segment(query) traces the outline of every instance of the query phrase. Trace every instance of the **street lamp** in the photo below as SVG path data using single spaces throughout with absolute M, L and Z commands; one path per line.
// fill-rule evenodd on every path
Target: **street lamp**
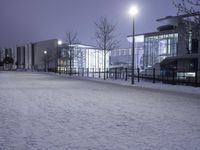
M 136 6 L 132 6 L 129 11 L 129 13 L 133 20 L 133 24 L 132 28 L 133 26 L 132 31 L 132 70 L 131 68 L 132 72 L 131 76 L 132 78 L 132 82 L 130 83 L 134 84 L 134 56 L 135 42 L 135 35 L 134 37 L 135 33 L 135 16 L 136 16 L 138 12 L 138 8 Z
M 61 48 L 63 44 L 64 43 L 60 40 L 58 40 L 57 45 L 58 43 L 57 50 L 57 63 L 56 67 L 57 65 L 57 70 L 59 73 L 60 75 L 61 73 Z
M 58 40 L 58 45 L 62 45 L 63 42 L 60 40 Z
M 44 53 L 45 57 L 45 72 L 47 72 L 47 51 L 45 49 Z

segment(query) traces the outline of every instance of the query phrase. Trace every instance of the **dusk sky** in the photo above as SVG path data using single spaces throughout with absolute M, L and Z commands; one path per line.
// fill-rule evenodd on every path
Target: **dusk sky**
M 176 15 L 176 11 L 173 5 L 171 0 L 140 0 L 136 1 L 132 0 L 0 0 L 0 47 L 12 47 L 15 45 L 22 45 L 30 42 L 34 42 L 49 39 L 56 38 L 64 40 L 66 31 L 72 31 L 77 32 L 79 40 L 84 44 L 95 45 L 94 32 L 95 28 L 93 22 L 97 20 L 102 16 L 107 16 L 110 21 L 117 24 L 116 34 L 121 41 L 121 47 L 128 47 L 131 45 L 126 40 L 126 36 L 131 34 L 132 24 L 131 18 L 127 13 L 129 8 L 132 4 L 136 4 L 139 8 L 139 13 L 137 16 L 135 29 L 137 34 L 155 31 L 157 27 L 156 19 L 171 15 Z

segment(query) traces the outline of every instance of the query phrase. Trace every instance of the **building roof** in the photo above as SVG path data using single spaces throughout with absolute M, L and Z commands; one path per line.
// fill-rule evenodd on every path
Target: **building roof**
M 156 21 L 167 25 L 171 25 L 178 26 L 178 23 L 182 20 L 186 18 L 194 17 L 195 16 L 199 16 L 200 14 L 200 12 L 195 12 L 197 13 L 186 14 L 175 16 L 167 16 L 163 18 L 157 19 Z
M 85 49 L 99 49 L 94 46 L 85 44 L 81 44 L 77 43 L 78 44 L 72 44 L 68 46 L 73 47 Z M 65 43 L 61 44 L 63 45 L 59 45 L 62 47 L 62 46 L 66 46 L 69 44 Z

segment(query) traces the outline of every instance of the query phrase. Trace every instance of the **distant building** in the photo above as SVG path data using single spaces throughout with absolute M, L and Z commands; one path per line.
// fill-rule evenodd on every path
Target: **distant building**
M 113 68 L 117 68 L 121 69 L 126 68 L 131 68 L 132 62 L 132 49 L 130 48 L 126 48 L 124 49 L 120 49 L 112 50 L 110 54 L 110 67 Z M 135 36 L 135 56 L 134 62 L 135 60 L 135 68 L 140 68 L 138 69 L 143 70 L 144 68 L 143 62 L 144 48 L 144 39 L 143 35 L 139 35 Z M 132 42 L 132 39 L 128 38 L 129 42 Z
M 65 71 L 69 69 L 70 61 L 71 59 L 71 66 L 74 70 L 79 68 L 92 70 L 97 71 L 101 70 L 102 72 L 104 68 L 104 57 L 103 50 L 100 50 L 92 46 L 80 44 L 76 44 L 72 45 L 63 44 L 59 45 L 57 39 L 51 39 L 53 40 L 49 40 L 32 43 L 7 49 L 2 49 L 0 54 L 1 58 L 0 56 L 1 61 L 3 61 L 5 57 L 9 57 L 13 58 L 14 62 L 12 66 L 11 67 L 12 69 L 21 70 L 31 70 L 44 71 L 46 67 L 50 71 L 54 71 L 58 70 Z M 106 56 L 106 69 L 109 68 L 109 52 Z
M 53 40 L 49 40 L 38 42 L 32 43 L 20 46 L 17 46 L 13 48 L 6 49 L 2 49 L 1 52 L 1 62 L 5 57 L 9 57 L 13 58 L 14 62 L 12 68 L 13 69 L 32 70 L 42 70 L 42 72 L 45 68 L 44 56 L 45 57 L 44 51 L 47 51 L 48 56 L 51 56 L 51 60 L 48 64 L 48 68 L 49 70 L 53 70 L 57 69 L 57 55 L 58 43 L 57 45 L 58 40 L 56 39 L 51 39 Z
M 90 71 L 94 69 L 96 71 L 105 69 L 104 68 L 104 56 L 103 51 L 98 49 L 93 46 L 85 45 L 81 44 L 77 44 L 71 45 L 63 44 L 59 46 L 59 54 L 58 65 L 58 69 L 63 71 L 70 68 L 70 58 L 71 60 L 71 66 L 73 69 L 84 68 L 82 69 L 87 69 L 87 67 Z M 107 54 L 106 59 L 106 68 L 109 68 L 109 54 Z M 71 56 L 70 54 L 71 51 Z

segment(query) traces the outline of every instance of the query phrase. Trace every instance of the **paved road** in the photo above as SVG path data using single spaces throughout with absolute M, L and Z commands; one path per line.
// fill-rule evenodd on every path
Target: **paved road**
M 152 90 L 148 90 L 95 82 L 60 78 L 56 76 L 34 73 L 12 72 L 0 72 L 0 150 L 88 150 L 181 150 L 200 150 L 200 98 L 185 94 L 179 94 Z

